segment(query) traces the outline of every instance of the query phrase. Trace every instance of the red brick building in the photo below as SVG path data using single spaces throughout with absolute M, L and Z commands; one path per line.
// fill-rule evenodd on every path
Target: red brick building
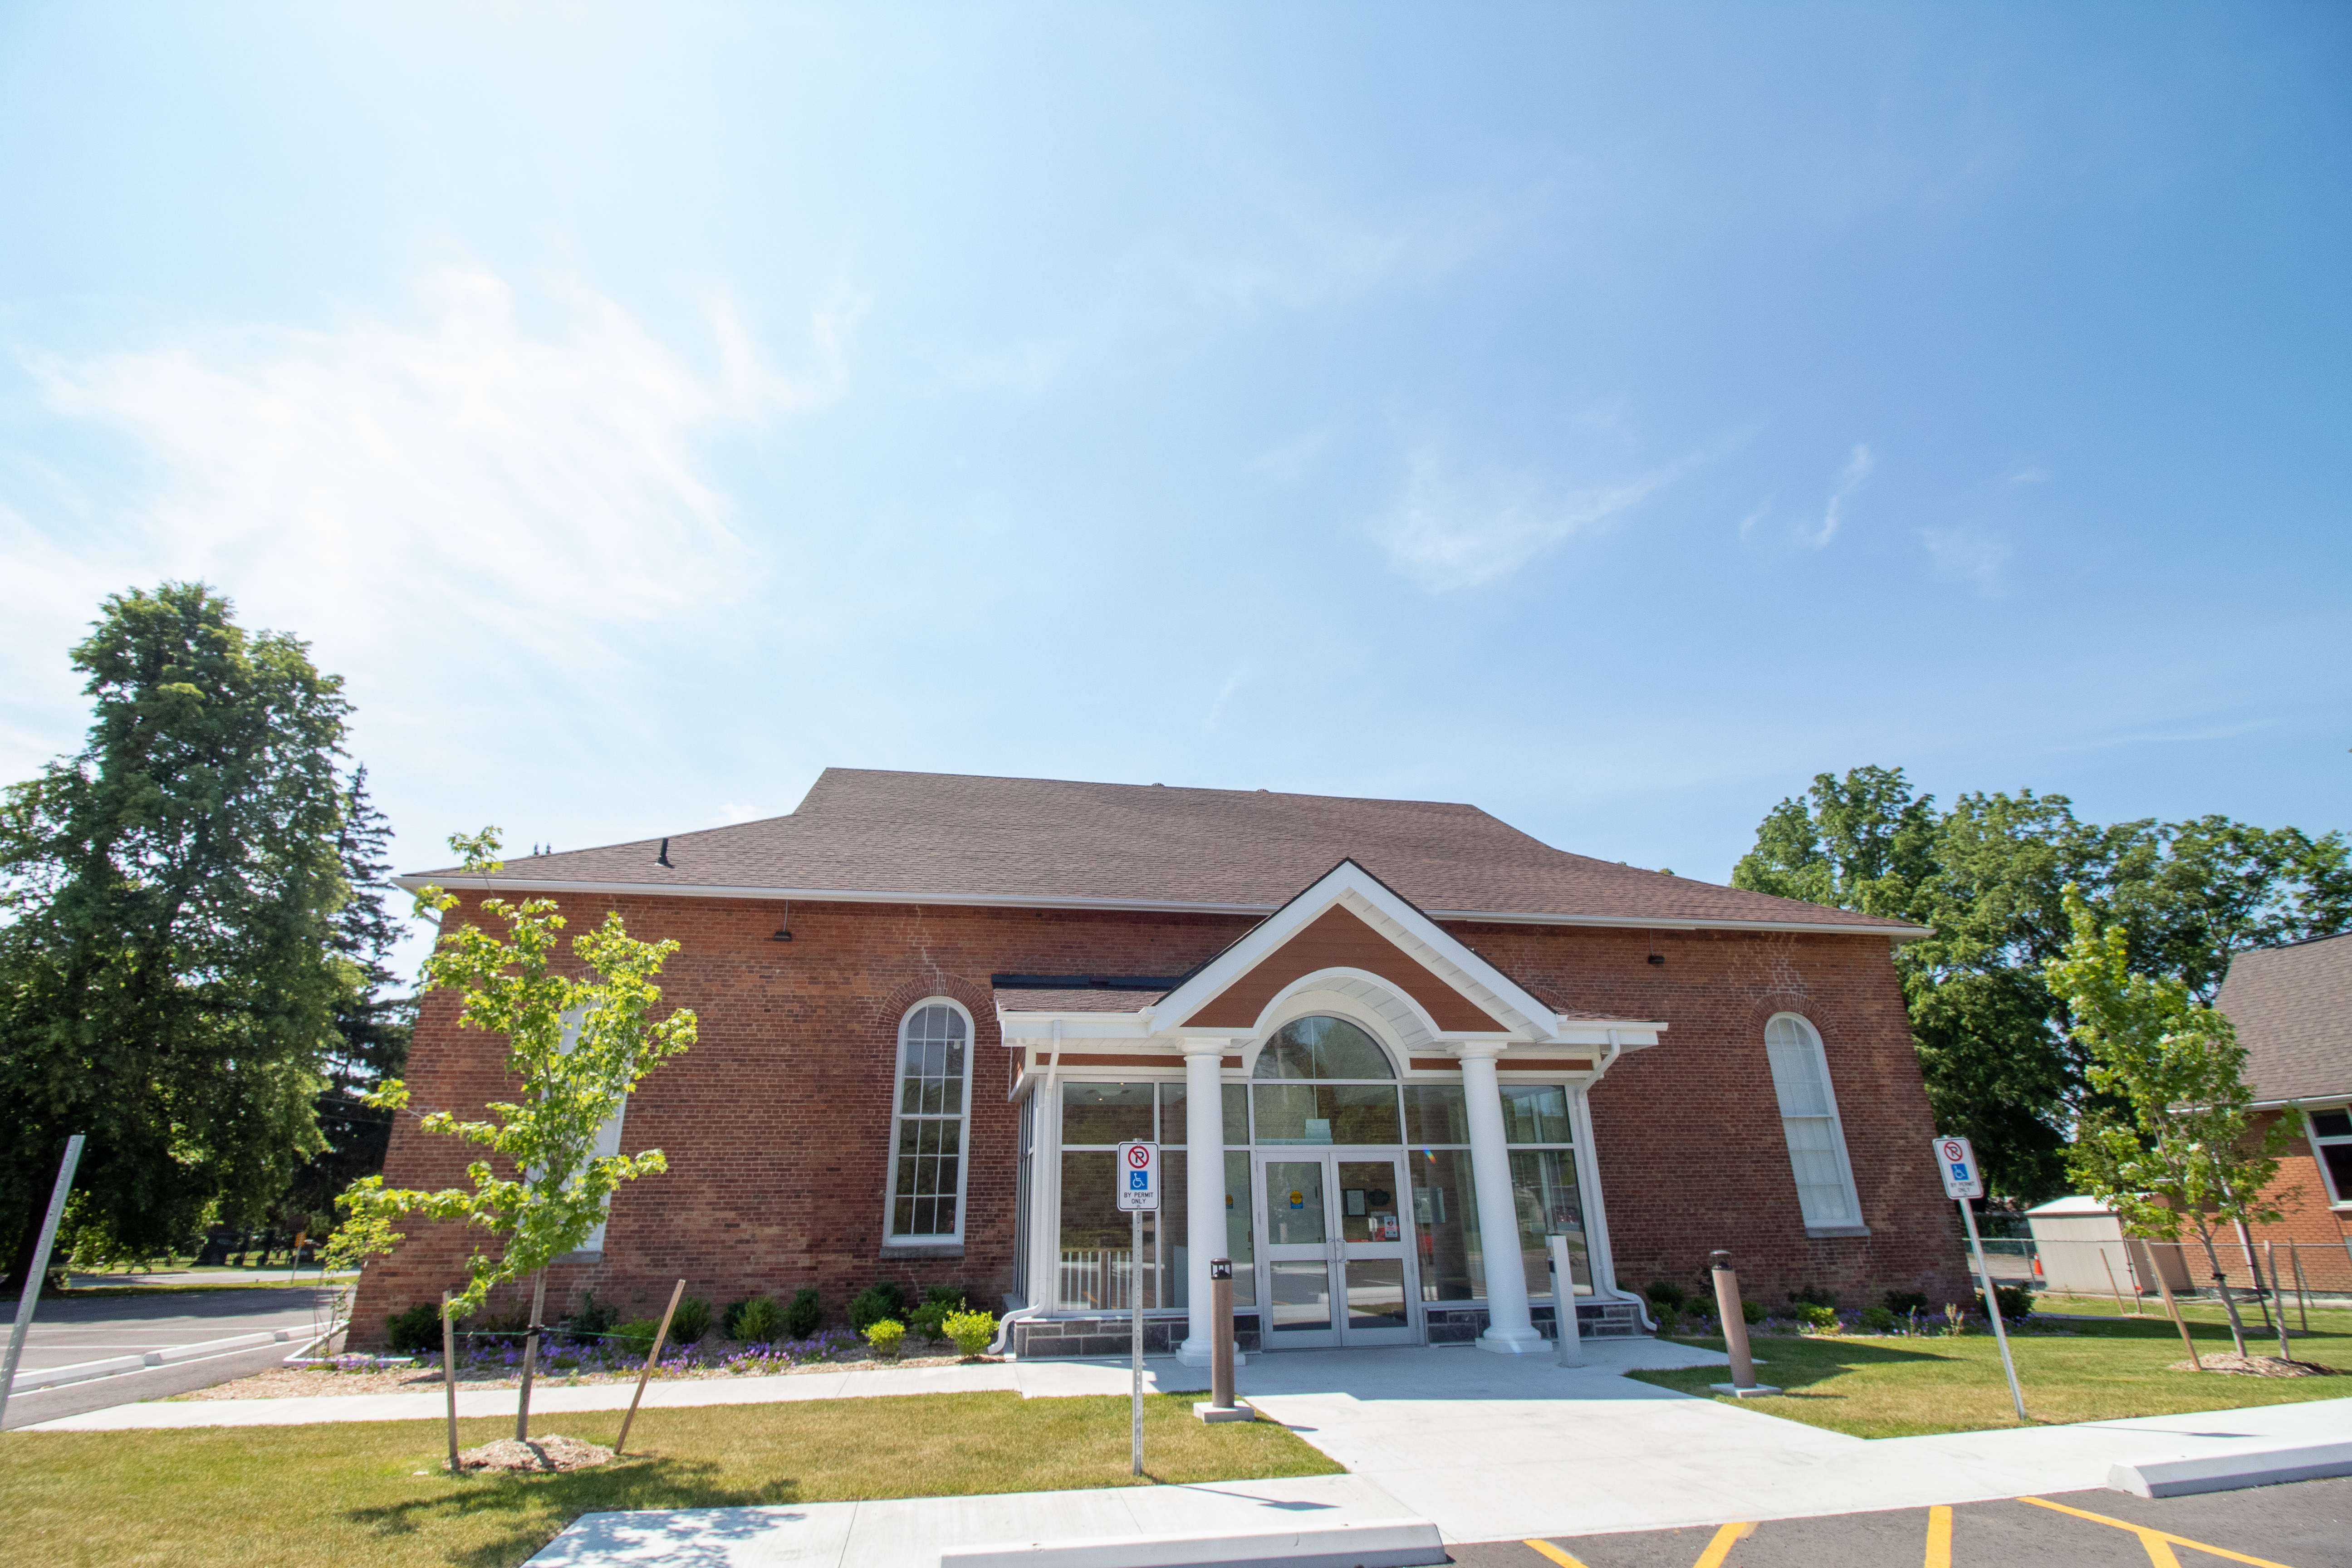
M 829 770 L 791 816 L 512 862 L 488 881 L 429 872 L 463 897 L 539 895 L 559 900 L 576 931 L 618 909 L 635 935 L 678 940 L 665 997 L 698 1013 L 700 1043 L 644 1081 L 614 1133 L 624 1149 L 662 1148 L 669 1171 L 622 1189 L 600 1234 L 551 1274 L 551 1302 L 588 1289 L 631 1310 L 652 1310 L 677 1278 L 714 1302 L 816 1285 L 831 1316 L 877 1279 L 955 1286 L 1012 1312 L 1010 1348 L 1033 1356 L 1124 1347 L 1122 1314 L 1141 1292 L 1155 1343 L 1206 1352 L 1209 1258 L 1232 1258 L 1244 1348 L 1466 1341 L 1506 1352 L 1535 1349 L 1554 1321 L 1546 1237 L 1566 1235 L 1583 1332 L 1640 1332 L 1639 1289 L 1659 1277 L 1697 1287 L 1712 1248 L 1731 1247 L 1754 1298 L 1819 1285 L 1860 1306 L 1891 1288 L 1967 1300 L 1955 1222 L 1926 1152 L 1933 1127 L 1889 953 L 1916 928 L 1562 853 L 1464 805 Z M 415 1110 L 471 1110 L 506 1094 L 499 1042 L 455 1027 L 455 997 L 425 999 L 408 1073 Z M 371 1268 L 359 1310 L 365 1325 L 461 1278 L 466 1236 L 420 1226 L 396 1255 Z M 1168 1200 L 1136 1247 L 1113 1196 L 1113 1146 L 1132 1138 L 1163 1145 Z M 407 1120 L 393 1136 L 387 1182 L 422 1187 L 460 1182 L 467 1151 Z
M 2257 1250 L 2267 1245 L 2285 1289 L 2352 1291 L 2352 933 L 2235 954 L 2215 1005 L 2230 1017 L 2248 1055 L 2244 1075 L 2259 1108 L 2300 1107 L 2304 1117 L 2303 1135 L 2293 1142 L 2265 1195 L 2282 1213 L 2278 1223 L 2251 1228 Z M 2238 1247 L 2223 1247 L 2223 1264 L 2237 1285 L 2251 1283 L 2249 1263 L 2271 1272 Z M 2209 1269 L 2201 1263 L 2190 1271 L 2201 1278 Z

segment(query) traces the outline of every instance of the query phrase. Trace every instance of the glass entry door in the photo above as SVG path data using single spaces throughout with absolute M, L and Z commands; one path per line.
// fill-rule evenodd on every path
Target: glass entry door
M 1387 1153 L 1298 1153 L 1261 1154 L 1256 1161 L 1261 1208 L 1265 1222 L 1260 1260 L 1265 1349 L 1413 1343 L 1419 1340 L 1411 1245 L 1400 1156 Z

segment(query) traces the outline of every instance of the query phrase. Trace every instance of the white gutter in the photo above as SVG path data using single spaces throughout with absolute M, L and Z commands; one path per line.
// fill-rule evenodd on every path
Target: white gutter
M 1035 1316 L 1047 1310 L 1045 1301 L 1034 1299 L 1030 1303 L 1004 1313 L 1000 1319 L 997 1333 L 985 1353 L 1003 1354 L 1009 1341 L 1012 1324 L 1015 1320 Z M 1057 1083 L 1061 1041 L 1061 1022 L 1055 1019 L 1051 1029 L 1051 1049 L 1042 1106 L 1033 1111 L 1033 1125 L 1037 1120 L 1039 1111 L 1050 1113 L 1055 1103 L 1052 1096 Z M 1037 1221 L 1039 1190 L 1033 1180 L 1031 1212 L 1033 1225 Z M 1030 1156 L 1034 1160 L 1043 1144 L 1041 1128 L 1034 1138 Z
M 954 894 L 913 890 L 831 889 L 752 886 L 582 881 L 472 876 L 453 870 L 447 883 L 503 892 L 726 898 L 750 900 L 933 905 L 955 907 L 1095 910 L 1110 911 L 1225 914 L 1263 917 L 1284 906 L 1278 904 L 1111 899 L 1071 896 Z M 1841 922 L 1586 915 L 1432 908 L 1423 912 L 1434 921 L 1677 931 L 1721 930 L 1877 936 L 1899 942 L 1933 935 L 1932 928 L 1906 925 L 1858 925 Z M 392 879 L 393 883 L 413 893 L 434 882 L 432 876 L 404 875 Z

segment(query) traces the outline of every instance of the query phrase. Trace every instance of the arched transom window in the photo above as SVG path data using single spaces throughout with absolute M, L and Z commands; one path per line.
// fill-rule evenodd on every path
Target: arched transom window
M 1805 1226 L 1810 1229 L 1841 1229 L 1859 1226 L 1863 1222 L 1821 1038 L 1808 1020 L 1785 1012 L 1769 1018 L 1766 1031 L 1767 1051 Z
M 920 1004 L 902 1020 L 899 1035 L 888 1235 L 894 1239 L 942 1239 L 961 1237 L 969 1092 L 971 1025 L 962 1008 L 941 1000 Z
M 1318 1015 L 1296 1019 L 1274 1035 L 1258 1054 L 1253 1075 L 1259 1081 L 1253 1089 L 1255 1142 L 1265 1143 L 1394 1144 L 1401 1142 L 1395 1067 L 1379 1043 L 1355 1024 L 1335 1016 Z

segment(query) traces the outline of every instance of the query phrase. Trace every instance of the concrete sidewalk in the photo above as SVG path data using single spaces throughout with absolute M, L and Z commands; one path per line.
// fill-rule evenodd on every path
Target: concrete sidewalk
M 823 1371 L 739 1378 L 656 1380 L 647 1384 L 642 1407 L 651 1409 L 993 1391 L 1039 1397 L 1128 1394 L 1131 1373 L 1125 1362 L 1034 1361 L 947 1366 Z M 293 1425 L 444 1418 L 446 1394 L 438 1385 L 415 1393 L 124 1404 L 37 1424 L 31 1430 L 84 1431 Z M 1722 1354 L 1646 1340 L 1615 1342 L 1590 1348 L 1591 1374 L 1611 1376 L 1638 1367 L 1664 1368 L 1723 1363 Z M 635 1389 L 631 1383 L 570 1385 L 543 1381 L 533 1388 L 533 1416 L 626 1408 Z M 1237 1369 L 1240 1393 L 1289 1386 L 1303 1371 L 1309 1384 L 1345 1374 L 1354 1363 L 1324 1359 L 1349 1352 L 1302 1352 L 1310 1366 L 1283 1373 L 1279 1364 L 1298 1357 L 1276 1357 L 1273 1374 L 1260 1360 Z M 1168 1358 L 1150 1358 L 1144 1370 L 1147 1393 L 1204 1389 L 1205 1369 L 1181 1368 Z M 460 1417 L 513 1415 L 520 1393 L 511 1387 L 467 1390 L 461 1385 L 457 1404 Z M 1445 1351 L 1448 1367 L 1461 1363 L 1462 1355 Z
M 1599 1373 L 1449 1349 L 1323 1353 L 1352 1364 L 1317 1368 L 1308 1353 L 1269 1358 L 1250 1388 L 1251 1403 L 1458 1542 L 1538 1537 L 1895 1509 L 2105 1487 L 2111 1465 L 2263 1449 L 2352 1436 L 2352 1399 L 2087 1424 L 1891 1439 L 1861 1439 Z
M 936 1568 L 943 1550 L 1019 1542 L 1198 1536 L 1395 1520 L 1405 1511 L 1378 1489 L 1350 1476 L 1328 1476 L 1185 1486 L 1145 1486 L 1073 1491 L 728 1509 L 591 1514 L 582 1518 L 530 1561 L 534 1568 L 615 1568 L 641 1564 L 691 1568 Z
M 1251 1361 L 1236 1380 L 1250 1403 L 1349 1468 L 1350 1475 L 1212 1488 L 1112 1489 L 992 1499 L 935 1499 L 761 1510 L 685 1510 L 584 1519 L 550 1547 L 545 1562 L 579 1565 L 670 1561 L 723 1568 L 811 1563 L 936 1562 L 937 1542 L 1076 1538 L 1136 1531 L 1159 1501 L 1207 1523 L 1265 1510 L 1431 1520 L 1450 1542 L 1538 1538 L 1888 1510 L 2101 1488 L 2112 1465 L 2222 1455 L 2334 1440 L 2352 1435 L 2352 1399 L 2174 1416 L 1869 1441 L 1631 1381 L 1621 1374 L 1632 1367 L 1721 1363 L 1720 1355 L 1647 1340 L 1588 1344 L 1589 1366 L 1564 1370 L 1538 1358 L 1499 1358 L 1465 1347 L 1288 1352 Z M 648 1408 L 998 1389 L 1039 1397 L 1126 1392 L 1124 1363 L 1043 1362 L 658 1383 L 647 1390 Z M 440 1396 L 426 1394 L 130 1405 L 40 1425 L 45 1431 L 437 1418 Z M 628 1384 L 537 1390 L 533 1408 L 549 1415 L 625 1405 Z M 510 1415 L 513 1391 L 460 1395 L 467 1415 Z M 1153 1387 L 1198 1388 L 1200 1373 L 1151 1363 Z M 1229 1498 L 1192 1510 L 1181 1500 L 1206 1490 Z M 1343 1505 L 1316 1491 L 1345 1481 Z

